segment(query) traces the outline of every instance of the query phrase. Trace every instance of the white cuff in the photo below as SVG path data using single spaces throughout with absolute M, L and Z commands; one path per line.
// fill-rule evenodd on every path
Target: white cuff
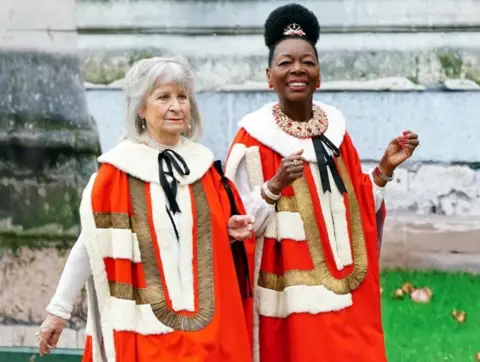
M 375 211 L 378 211 L 380 208 L 384 199 L 385 193 L 385 187 L 381 187 L 377 185 L 374 181 L 374 179 L 372 174 L 370 171 L 369 175 L 372 185 L 373 194 L 375 206 Z
M 69 320 L 71 318 L 71 314 L 73 309 L 73 305 L 68 304 L 56 299 L 57 298 L 53 298 L 48 306 L 47 306 L 46 310 L 48 313 L 61 318 L 65 320 Z

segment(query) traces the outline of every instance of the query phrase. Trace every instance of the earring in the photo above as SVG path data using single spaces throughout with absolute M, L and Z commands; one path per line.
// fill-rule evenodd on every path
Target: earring
M 268 85 L 271 90 L 273 87 L 273 86 L 274 85 L 270 84 Z
M 188 124 L 188 129 L 191 130 L 192 128 L 191 124 Z
M 145 119 L 141 119 L 141 128 L 144 129 L 146 128 L 146 123 Z

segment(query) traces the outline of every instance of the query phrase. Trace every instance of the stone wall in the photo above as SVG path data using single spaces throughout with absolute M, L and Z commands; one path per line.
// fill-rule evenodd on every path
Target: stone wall
M 90 176 L 97 168 L 96 157 L 100 151 L 97 127 L 87 108 L 79 58 L 75 55 L 76 47 L 76 30 L 74 12 L 75 0 L 5 0 L 0 7 L 0 272 L 0 346 L 36 345 L 35 333 L 45 316 L 45 308 L 53 293 L 69 249 L 79 233 L 78 207 L 81 194 Z M 81 298 L 77 304 L 71 326 L 79 328 L 85 325 L 85 305 Z M 69 334 L 67 330 L 62 339 L 63 344 L 77 338 L 76 331 Z
M 147 56 L 183 54 L 188 57 L 196 72 L 200 88 L 210 90 L 247 81 L 265 81 L 264 71 L 266 66 L 267 51 L 263 43 L 262 26 L 270 11 L 279 5 L 290 1 L 195 1 L 153 0 L 101 1 L 79 0 L 76 14 L 79 36 L 79 49 L 83 60 L 85 77 L 88 82 L 107 84 L 121 77 L 134 60 Z M 323 28 L 318 46 L 323 80 L 358 80 L 397 76 L 407 78 L 418 84 L 435 85 L 449 78 L 463 78 L 478 82 L 480 78 L 480 4 L 472 0 L 438 0 L 433 7 L 431 1 L 421 0 L 362 0 L 358 1 L 311 0 L 298 2 L 314 10 Z

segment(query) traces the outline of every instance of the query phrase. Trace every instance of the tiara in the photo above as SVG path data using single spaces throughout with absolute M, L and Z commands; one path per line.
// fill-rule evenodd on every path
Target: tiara
M 283 35 L 288 36 L 293 36 L 291 35 L 298 36 L 304 36 L 306 35 L 302 28 L 298 24 L 294 23 L 293 23 L 289 25 L 284 29 Z

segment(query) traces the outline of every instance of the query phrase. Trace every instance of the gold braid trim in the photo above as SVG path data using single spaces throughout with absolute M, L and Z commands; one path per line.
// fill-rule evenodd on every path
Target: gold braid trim
M 115 282 L 109 281 L 110 292 L 111 296 L 120 299 L 130 300 L 134 300 L 137 305 L 149 304 L 147 299 L 146 292 L 146 288 L 134 288 L 131 284 L 127 283 Z
M 170 309 L 167 304 L 159 268 L 157 264 L 150 227 L 148 222 L 146 197 L 144 187 L 144 182 L 130 176 L 129 184 L 135 220 L 133 232 L 137 234 L 142 262 L 147 286 L 144 291 L 136 293 L 144 301 L 151 305 L 153 311 L 158 320 L 165 325 L 177 331 L 197 331 L 206 327 L 211 321 L 213 317 L 215 304 L 213 274 L 212 245 L 212 234 L 211 217 L 206 195 L 200 180 L 192 184 L 196 208 L 197 232 L 197 240 L 192 241 L 197 244 L 197 267 L 199 310 L 195 315 L 182 315 Z M 126 291 L 126 295 L 136 299 L 135 292 Z
M 314 270 L 307 271 L 303 270 L 290 270 L 281 275 L 260 271 L 258 285 L 265 288 L 281 291 L 290 286 L 301 285 L 311 286 L 318 285 L 323 285 L 328 289 L 337 294 L 348 294 L 359 286 L 366 277 L 368 266 L 367 253 L 359 206 L 351 180 L 342 158 L 338 157 L 338 162 L 340 174 L 346 186 L 350 213 L 350 222 L 352 234 L 352 245 L 354 266 L 352 273 L 342 279 L 337 279 L 329 272 L 322 246 L 324 243 L 321 238 L 308 185 L 305 178 L 298 179 L 292 184 L 296 197 L 282 197 L 277 204 L 277 211 L 299 212 L 304 224 L 306 239 L 314 266 Z
M 131 219 L 127 213 L 113 213 L 95 212 L 94 217 L 96 228 L 107 229 L 107 228 L 124 229 L 130 229 L 131 223 Z

